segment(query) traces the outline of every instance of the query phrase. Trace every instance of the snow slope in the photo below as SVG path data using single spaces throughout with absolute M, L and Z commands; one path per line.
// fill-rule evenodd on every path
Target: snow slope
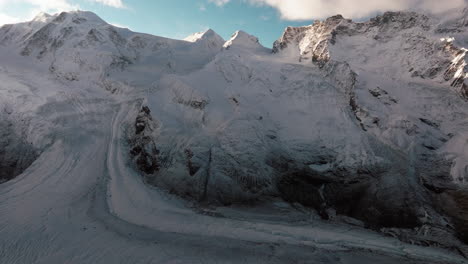
M 289 28 L 275 46 L 274 53 L 260 45 L 257 38 L 239 30 L 226 42 L 212 30 L 196 34 L 183 41 L 160 38 L 111 26 L 90 12 L 71 12 L 54 15 L 40 14 L 34 21 L 0 27 L 0 97 L 1 123 L 12 123 L 10 130 L 0 129 L 0 133 L 19 138 L 8 142 L 8 159 L 19 159 L 14 150 L 23 149 L 26 141 L 30 158 L 20 169 L 28 168 L 17 177 L 0 185 L 0 263 L 168 263 L 221 262 L 274 263 L 297 262 L 330 263 L 465 263 L 466 246 L 456 238 L 459 227 L 452 217 L 458 201 L 450 195 L 453 190 L 460 191 L 467 177 L 466 130 L 467 105 L 463 98 L 463 84 L 452 85 L 464 60 L 458 45 L 444 42 L 432 29 L 459 22 L 434 20 L 415 14 L 386 14 L 362 25 L 337 17 L 303 28 Z M 406 73 L 411 65 L 421 73 L 433 60 L 440 61 L 442 67 L 458 69 L 446 81 L 440 71 L 432 75 Z M 402 48 L 402 43 L 416 35 L 424 37 L 427 45 Z M 416 21 L 413 27 L 394 29 L 399 23 L 413 17 Z M 387 236 L 363 227 L 383 231 Z M 434 52 L 434 58 L 427 57 L 427 52 Z

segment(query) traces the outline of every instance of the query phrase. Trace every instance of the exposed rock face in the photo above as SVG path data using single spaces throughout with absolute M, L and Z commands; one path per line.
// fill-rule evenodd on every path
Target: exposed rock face
M 468 98 L 468 81 L 466 80 L 465 80 L 462 86 L 462 87 L 461 91 L 463 96 L 466 98 Z
M 21 135 L 16 134 L 13 123 L 0 117 L 0 183 L 10 180 L 22 173 L 26 169 L 35 161 L 39 153 L 32 145 L 24 140 Z
M 359 60 L 363 63 L 368 55 L 360 54 L 360 50 L 351 50 L 357 46 L 344 47 L 339 43 L 346 43 L 361 40 L 363 46 L 374 45 L 385 47 L 387 53 L 395 53 L 394 58 L 381 58 L 394 61 L 398 60 L 398 70 L 405 69 L 410 72 L 412 77 L 418 77 L 424 79 L 432 79 L 449 82 L 465 99 L 463 84 L 468 75 L 466 67 L 466 49 L 454 44 L 454 39 L 439 34 L 444 26 L 437 24 L 437 20 L 432 20 L 426 16 L 411 12 L 388 12 L 376 17 L 367 22 L 359 23 L 346 19 L 339 15 L 331 17 L 324 21 L 316 21 L 313 25 L 299 28 L 288 27 L 281 38 L 274 43 L 273 52 L 297 56 L 299 61 L 311 61 L 321 66 L 330 60 L 345 61 L 351 64 Z M 444 27 L 452 27 L 451 23 Z M 376 68 L 383 66 L 375 64 Z M 363 53 L 366 48 L 362 48 Z M 400 75 L 405 75 L 403 71 Z
M 341 23 L 351 23 L 351 20 L 346 20 L 340 15 L 331 17 L 324 21 L 316 21 L 313 25 L 309 26 L 296 28 L 290 27 L 287 28 L 280 39 L 273 44 L 273 52 L 278 53 L 286 49 L 295 49 L 299 51 L 299 61 L 311 61 L 316 62 L 321 65 L 330 60 L 330 53 L 328 48 L 329 44 L 333 44 L 335 40 L 337 32 L 336 29 Z
M 456 235 L 468 245 L 468 190 L 463 189 L 452 192 L 449 192 L 449 194 L 452 198 L 454 202 L 453 207 L 448 207 L 446 210 L 449 215 L 453 217 L 454 221 L 455 227 L 457 231 Z M 464 254 L 468 253 L 468 249 L 466 253 Z M 468 255 L 465 256 L 468 257 Z
M 154 128 L 155 130 L 153 120 L 151 116 L 151 112 L 149 108 L 145 106 L 143 106 L 138 115 L 135 122 L 134 129 L 134 134 L 129 141 L 131 150 L 130 153 L 138 169 L 146 174 L 150 175 L 156 172 L 160 169 L 159 151 L 157 148 L 152 135 Z
M 303 169 L 284 179 L 279 189 L 285 198 L 314 207 L 327 217 L 327 207 L 333 208 L 340 214 L 345 214 L 361 220 L 371 227 L 384 230 L 404 240 L 422 244 L 459 248 L 464 253 L 467 249 L 458 243 L 455 237 L 467 227 L 462 224 L 463 200 L 466 192 L 453 184 L 450 175 L 454 165 L 438 151 L 449 139 L 445 134 L 439 119 L 434 119 L 440 112 L 424 113 L 430 117 L 408 118 L 386 118 L 402 105 L 403 98 L 389 92 L 391 85 L 386 84 L 384 89 L 380 84 L 390 83 L 385 76 L 395 79 L 407 79 L 409 83 L 427 80 L 453 87 L 461 97 L 466 99 L 467 59 L 467 49 L 456 45 L 462 42 L 438 34 L 464 30 L 454 28 L 453 23 L 464 28 L 464 19 L 441 23 L 436 19 L 414 13 L 388 12 L 365 23 L 355 23 L 340 16 L 332 17 L 324 21 L 319 21 L 310 26 L 297 28 L 287 28 L 284 34 L 274 45 L 274 52 L 284 56 L 297 56 L 299 62 L 311 62 L 331 74 L 333 83 L 339 87 L 344 87 L 356 119 L 364 131 L 375 136 L 383 147 L 391 146 L 407 149 L 407 160 L 402 160 L 389 149 L 384 156 L 395 165 L 381 165 L 377 167 L 363 167 L 356 171 L 345 168 L 347 181 L 340 180 L 338 171 L 329 171 L 336 177 L 327 177 L 328 181 L 323 180 L 325 173 L 318 175 Z M 454 196 L 452 189 L 457 189 L 453 206 L 441 205 L 434 201 Z M 336 73 L 336 65 L 340 65 L 337 60 L 348 66 Z M 447 214 L 446 207 L 452 208 L 448 214 L 452 220 L 446 220 Z M 371 103 L 368 96 L 375 97 L 375 103 Z M 374 47 L 381 47 L 377 53 L 373 53 Z M 369 75 L 380 75 L 375 80 Z M 380 112 L 379 107 L 386 108 L 385 112 Z M 402 138 L 412 138 L 409 142 Z M 354 201 L 352 206 L 346 201 Z M 419 232 L 407 231 L 411 228 Z M 355 76 L 350 79 L 343 76 Z

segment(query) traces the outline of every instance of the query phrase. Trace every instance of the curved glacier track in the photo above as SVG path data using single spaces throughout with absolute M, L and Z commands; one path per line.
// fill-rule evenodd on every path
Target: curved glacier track
M 197 213 L 180 200 L 144 184 L 140 176 L 127 166 L 123 138 L 123 126 L 131 113 L 139 108 L 142 101 L 138 98 L 133 99 L 120 95 L 94 98 L 73 91 L 62 94 L 67 103 L 53 102 L 44 105 L 44 113 L 49 113 L 53 126 L 59 128 L 54 134 L 52 143 L 24 173 L 13 180 L 0 186 L 0 263 L 226 263 L 464 263 L 463 259 L 441 250 L 411 246 L 366 230 L 314 221 L 299 224 L 285 221 L 238 220 L 233 218 L 215 217 Z

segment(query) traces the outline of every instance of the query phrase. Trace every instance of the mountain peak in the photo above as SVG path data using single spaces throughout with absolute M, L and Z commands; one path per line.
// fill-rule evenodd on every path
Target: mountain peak
M 76 24 L 80 24 L 84 22 L 87 22 L 95 24 L 107 24 L 104 20 L 94 13 L 89 11 L 85 11 L 77 10 L 78 11 L 74 11 L 62 12 L 53 16 L 54 17 L 53 22 L 60 23 L 67 21 L 72 22 Z
M 44 12 L 41 12 L 37 14 L 33 19 L 34 22 L 47 22 L 47 20 L 51 17 L 53 17 L 49 14 Z
M 244 48 L 248 48 L 251 47 L 256 48 L 261 47 L 261 45 L 258 38 L 245 32 L 241 30 L 237 30 L 231 37 L 224 45 L 224 48 L 228 49 L 232 46 L 239 46 Z
M 196 42 L 200 40 L 216 38 L 217 39 L 222 39 L 215 31 L 211 29 L 207 29 L 207 30 L 195 33 L 191 35 L 190 35 L 183 39 L 185 41 L 192 42 Z M 224 40 L 223 41 L 224 43 Z
M 337 21 L 338 22 L 346 19 L 340 14 L 338 14 L 333 16 L 332 16 L 326 19 L 327 22 L 333 21 Z

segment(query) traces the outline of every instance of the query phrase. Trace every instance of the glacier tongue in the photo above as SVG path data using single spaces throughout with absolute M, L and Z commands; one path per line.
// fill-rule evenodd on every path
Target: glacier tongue
M 468 179 L 467 134 L 468 106 L 464 98 L 466 66 L 466 51 L 456 38 L 464 35 L 459 19 L 446 21 L 416 13 L 390 12 L 359 24 L 338 16 L 300 28 L 289 27 L 274 45 L 273 52 L 260 44 L 257 38 L 239 30 L 227 42 L 210 29 L 181 40 L 172 40 L 113 27 L 92 13 L 78 11 L 53 15 L 41 14 L 34 21 L 0 27 L 0 103 L 1 132 L 13 138 L 6 150 L 13 159 L 24 156 L 21 175 L 0 185 L 0 235 L 7 244 L 0 242 L 0 262 L 104 263 L 132 259 L 132 263 L 201 261 L 218 262 L 283 263 L 289 261 L 383 263 L 464 263 L 468 248 L 461 242 L 468 218 L 465 203 L 467 195 L 464 184 Z M 0 153 L 0 168 L 5 162 L 3 149 Z M 16 149 L 25 150 L 19 155 L 11 155 Z

